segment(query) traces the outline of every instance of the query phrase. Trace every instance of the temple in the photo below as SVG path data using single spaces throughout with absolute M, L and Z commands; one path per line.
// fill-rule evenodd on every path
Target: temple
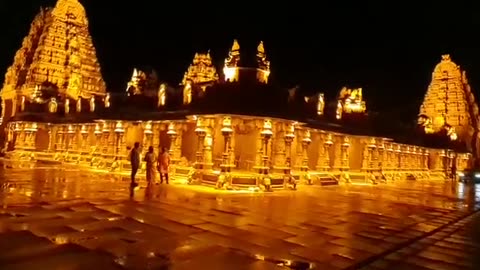
M 106 93 L 92 46 L 82 62 L 90 74 L 78 69 L 84 83 L 79 85 L 78 95 L 71 95 L 62 81 L 38 74 L 31 80 L 38 97 L 47 96 L 51 90 L 41 86 L 47 82 L 59 84 L 56 94 L 40 99 L 32 98 L 29 91 L 17 91 L 15 96 L 18 102 L 10 105 L 12 117 L 6 121 L 6 155 L 8 159 L 18 161 L 33 161 L 75 165 L 87 170 L 120 173 L 129 172 L 128 152 L 135 142 L 140 142 L 144 153 L 151 145 L 158 151 L 167 147 L 172 159 L 171 174 L 176 182 L 208 185 L 223 189 L 271 190 L 277 188 L 295 189 L 296 183 L 325 185 L 351 182 L 372 183 L 402 179 L 446 178 L 454 166 L 460 171 L 472 168 L 472 156 L 469 152 L 447 147 L 436 148 L 387 136 L 380 130 L 352 123 L 366 123 L 370 120 L 362 88 L 342 88 L 333 103 L 335 107 L 330 108 L 324 94 L 318 93 L 312 96 L 303 96 L 297 88 L 287 89 L 270 80 L 270 63 L 264 42 L 259 42 L 257 46 L 240 46 L 240 42 L 235 40 L 220 70 L 215 67 L 210 54 L 196 54 L 181 83 L 173 86 L 158 81 L 155 74 L 135 69 L 126 91 Z M 472 125 L 473 115 L 467 120 L 447 116 L 450 112 L 441 112 L 430 100 L 439 95 L 437 77 L 444 73 L 437 70 L 447 70 L 447 77 L 453 80 L 448 87 L 465 91 L 466 79 L 453 68 L 449 59 L 445 58 L 434 72 L 434 80 L 428 91 L 422 112 L 436 121 L 439 113 L 444 119 L 440 126 L 446 122 L 456 128 L 462 137 L 465 125 Z M 33 32 L 49 30 L 51 18 L 63 27 L 69 23 L 61 14 L 76 14 L 72 19 L 83 40 L 91 42 L 86 29 L 87 20 L 83 9 L 77 1 L 60 0 L 53 11 L 45 11 L 41 16 L 50 17 L 48 21 L 36 19 L 34 25 L 46 23 Z M 75 37 L 46 31 L 45 40 L 61 40 L 68 45 Z M 45 59 L 33 57 L 26 68 L 46 65 Z M 65 66 L 56 67 L 66 77 L 75 66 L 67 61 Z M 7 78 L 2 94 L 7 93 L 12 78 Z M 463 110 L 471 107 L 471 103 L 456 103 Z M 17 67 L 15 63 L 7 74 L 16 74 Z M 40 55 L 46 46 L 35 49 Z M 69 51 L 67 45 L 61 56 Z
M 88 21 L 84 7 L 76 0 L 59 0 L 53 9 L 42 9 L 32 22 L 30 31 L 24 39 L 21 47 L 15 55 L 12 65 L 8 68 L 0 94 L 2 101 L 2 120 L 6 121 L 16 113 L 15 109 L 21 102 L 22 98 L 39 102 L 49 97 L 40 96 L 40 93 L 55 92 L 72 100 L 83 99 L 88 99 L 94 96 L 101 96 L 105 94 L 106 88 L 96 56 L 96 52 L 88 28 Z
M 435 133 L 444 132 L 448 134 L 452 140 L 457 140 L 466 145 L 469 151 L 473 152 L 474 156 L 477 158 L 479 154 L 478 138 L 479 126 L 478 127 L 479 113 L 478 106 L 467 79 L 466 72 L 461 70 L 460 66 L 457 65 L 451 60 L 450 55 L 443 55 L 441 61 L 435 68 L 432 75 L 432 80 L 429 86 L 423 102 L 420 108 L 419 120 L 425 128 L 426 133 Z

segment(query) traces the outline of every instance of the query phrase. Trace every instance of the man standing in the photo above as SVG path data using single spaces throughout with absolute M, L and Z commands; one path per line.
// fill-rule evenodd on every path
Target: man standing
M 163 180 L 165 176 L 166 184 L 169 184 L 169 180 L 168 173 L 170 162 L 170 157 L 166 148 L 162 148 L 162 152 L 159 157 L 158 160 L 158 168 L 159 170 L 161 183 L 163 183 Z
M 135 182 L 135 178 L 138 170 L 140 166 L 140 153 L 139 147 L 140 149 L 140 144 L 139 142 L 135 142 L 134 147 L 131 151 L 130 153 L 131 173 L 131 186 L 134 187 L 138 186 L 138 183 Z

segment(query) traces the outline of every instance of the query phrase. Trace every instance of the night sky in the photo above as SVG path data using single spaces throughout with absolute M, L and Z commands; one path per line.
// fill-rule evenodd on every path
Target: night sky
M 277 1 L 261 3 L 241 1 L 216 1 L 211 3 L 202 1 L 192 4 L 181 1 L 159 1 L 137 0 L 133 1 L 83 0 L 89 19 L 91 32 L 109 91 L 123 91 L 134 66 L 149 66 L 154 68 L 162 80 L 177 84 L 191 61 L 194 53 L 210 50 L 219 68 L 234 38 L 238 38 L 241 46 L 250 46 L 254 49 L 259 40 L 263 40 L 268 55 L 272 63 L 272 79 L 286 87 L 298 84 L 306 91 L 313 92 L 321 91 L 333 98 L 343 85 L 363 87 L 369 110 L 414 118 L 429 83 L 434 66 L 440 61 L 441 54 L 450 53 L 454 61 L 465 69 L 478 98 L 480 91 L 480 45 L 477 37 L 480 26 L 480 10 L 473 5 L 474 1 L 451 1 L 450 5 L 425 3 L 416 0 L 417 5 L 391 1 Z M 0 72 L 3 76 L 23 38 L 28 32 L 30 23 L 41 6 L 53 6 L 56 0 L 0 0 L 0 24 L 2 28 L 2 36 L 0 46 Z

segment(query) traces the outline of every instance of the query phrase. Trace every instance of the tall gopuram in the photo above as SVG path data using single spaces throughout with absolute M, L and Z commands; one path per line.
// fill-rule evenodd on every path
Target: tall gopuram
M 452 140 L 458 139 L 466 144 L 469 150 L 473 152 L 476 158 L 480 152 L 478 148 L 479 114 L 478 106 L 467 79 L 466 72 L 461 70 L 461 68 L 451 60 L 450 55 L 443 55 L 440 63 L 436 65 L 432 75 L 432 80 L 429 86 L 423 102 L 420 108 L 420 118 L 427 118 L 421 121 L 428 121 L 429 124 L 427 132 L 434 133 L 446 129 Z
M 45 88 L 54 88 L 60 96 L 73 100 L 81 98 L 88 99 L 95 95 L 103 96 L 106 92 L 106 86 L 101 74 L 100 66 L 96 56 L 96 52 L 89 31 L 88 19 L 84 8 L 78 0 L 59 0 L 54 8 L 41 9 L 40 13 L 35 17 L 31 25 L 30 31 L 24 39 L 21 47 L 15 55 L 13 64 L 8 68 L 1 92 L 3 121 L 7 120 L 15 114 L 22 100 L 41 102 L 37 96 Z

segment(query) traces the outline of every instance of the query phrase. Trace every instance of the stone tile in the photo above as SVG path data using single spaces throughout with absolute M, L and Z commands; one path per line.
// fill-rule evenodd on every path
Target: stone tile
M 355 249 L 366 251 L 375 254 L 383 252 L 385 248 L 380 247 L 377 245 L 375 245 L 368 243 L 356 240 L 342 238 L 334 240 L 333 240 L 329 242 L 337 245 L 349 247 Z
M 459 270 L 464 269 L 464 267 L 456 265 L 454 265 L 444 262 L 429 259 L 415 256 L 410 256 L 405 258 L 405 262 L 418 266 L 420 266 L 434 270 Z

